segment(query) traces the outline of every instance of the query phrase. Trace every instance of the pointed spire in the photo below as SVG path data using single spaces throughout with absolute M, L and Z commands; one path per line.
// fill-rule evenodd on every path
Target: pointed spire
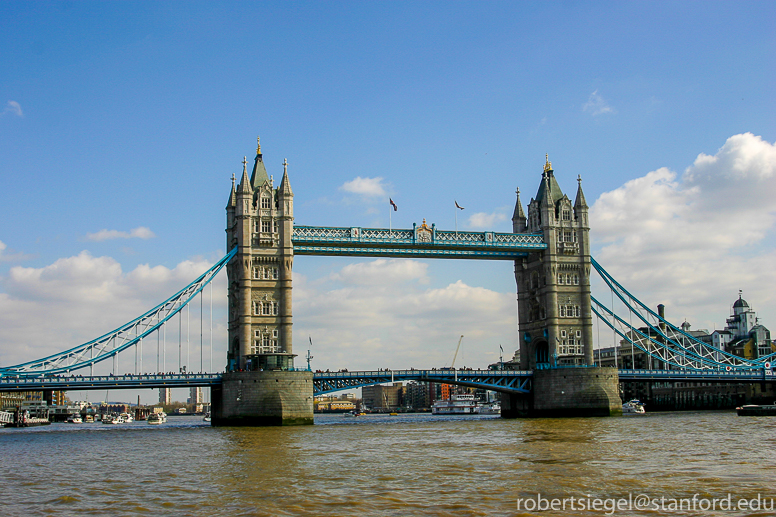
M 519 233 L 525 231 L 527 219 L 523 210 L 519 195 L 520 191 L 518 187 L 516 190 L 516 203 L 512 218 L 513 226 L 513 233 Z
M 575 201 L 574 208 L 588 208 L 582 189 L 581 184 L 581 175 L 578 175 L 578 188 Z
M 293 195 L 288 177 L 287 169 L 288 163 L 285 158 L 283 163 L 284 171 L 283 176 L 281 182 L 280 189 L 284 194 L 288 194 Z
M 247 160 L 244 156 L 243 165 L 243 172 L 240 183 L 239 192 L 242 193 L 252 193 L 253 191 L 252 187 L 247 175 Z
M 512 219 L 514 221 L 517 219 L 525 219 L 526 217 L 522 207 L 519 195 L 520 191 L 518 187 L 516 190 L 516 203 Z
M 234 208 L 236 205 L 236 198 L 235 181 L 235 177 L 234 173 L 232 173 L 231 180 L 232 183 L 231 188 L 229 199 L 227 205 L 227 209 L 230 208 Z
M 260 187 L 265 183 L 269 183 L 269 179 L 263 161 L 263 157 L 261 152 L 260 137 L 257 137 L 257 147 L 255 161 L 250 180 L 251 187 L 252 186 L 254 190 Z

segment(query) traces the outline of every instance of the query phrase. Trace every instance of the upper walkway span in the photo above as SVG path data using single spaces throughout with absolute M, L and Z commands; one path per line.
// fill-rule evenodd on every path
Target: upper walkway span
M 413 225 L 413 229 L 382 229 L 351 227 L 332 227 L 294 226 L 292 238 L 294 254 L 300 255 L 353 256 L 388 257 L 433 258 L 512 260 L 527 256 L 529 252 L 533 252 L 545 249 L 547 245 L 540 234 L 525 234 L 486 232 L 444 231 L 437 230 L 435 225 L 427 226 L 424 222 L 421 226 Z

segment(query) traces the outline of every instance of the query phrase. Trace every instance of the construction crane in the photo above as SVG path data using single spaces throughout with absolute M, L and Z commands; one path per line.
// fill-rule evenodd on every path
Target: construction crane
M 464 336 L 462 334 L 459 339 L 458 343 L 454 356 L 451 366 L 451 369 L 454 369 L 455 362 L 459 351 L 462 340 Z

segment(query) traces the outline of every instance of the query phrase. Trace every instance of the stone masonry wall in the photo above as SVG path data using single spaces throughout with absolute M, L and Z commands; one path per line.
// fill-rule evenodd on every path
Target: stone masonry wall
M 250 371 L 246 372 L 229 372 L 224 374 L 221 389 L 213 391 L 214 401 L 211 421 L 213 426 L 262 426 L 285 425 L 308 425 L 313 423 L 313 373 L 306 371 Z

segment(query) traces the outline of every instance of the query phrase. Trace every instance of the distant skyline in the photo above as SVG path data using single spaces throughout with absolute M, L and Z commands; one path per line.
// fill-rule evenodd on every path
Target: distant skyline
M 776 16 L 772 2 L 595 3 L 435 2 L 411 3 L 299 2 L 223 3 L 9 2 L 0 7 L 0 365 L 14 364 L 70 348 L 113 329 L 170 296 L 225 254 L 225 208 L 233 174 L 239 179 L 244 155 L 252 162 L 259 135 L 268 173 L 279 182 L 285 158 L 295 199 L 295 223 L 305 225 L 389 227 L 408 228 L 424 219 L 446 229 L 510 231 L 517 187 L 525 208 L 536 192 L 547 153 L 563 192 L 573 198 L 579 175 L 590 208 L 594 258 L 647 305 L 665 304 L 669 320 L 699 328 L 722 328 L 740 289 L 765 326 L 776 332 L 776 122 Z M 515 351 L 517 341 L 514 269 L 511 262 L 297 257 L 294 263 L 294 348 L 300 368 L 311 337 L 314 369 L 432 367 L 450 364 L 459 335 L 465 335 L 457 365 L 483 366 Z M 225 365 L 225 276 L 215 285 L 214 369 Z M 199 369 L 198 311 L 191 310 L 190 354 Z M 155 343 L 142 364 L 146 372 L 156 368 Z M 168 371 L 178 366 L 168 335 Z

